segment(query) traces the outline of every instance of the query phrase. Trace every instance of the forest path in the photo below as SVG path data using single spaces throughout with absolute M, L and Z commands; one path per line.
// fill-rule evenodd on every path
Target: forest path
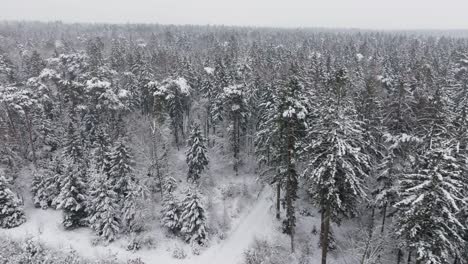
M 260 238 L 265 237 L 274 232 L 274 224 L 273 219 L 269 211 L 273 203 L 271 199 L 271 189 L 269 186 L 265 186 L 258 196 L 258 198 L 253 206 L 244 216 L 241 221 L 231 232 L 225 241 L 211 247 L 198 258 L 194 258 L 195 263 L 206 264 L 216 264 L 220 263 L 227 264 L 237 264 L 242 263 L 243 258 L 243 254 L 256 237 Z

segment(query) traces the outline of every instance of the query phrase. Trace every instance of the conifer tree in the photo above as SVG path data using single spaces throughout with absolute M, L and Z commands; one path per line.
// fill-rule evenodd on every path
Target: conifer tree
M 94 173 L 93 179 L 89 195 L 90 198 L 88 210 L 89 214 L 89 222 L 91 227 L 95 232 L 99 236 L 107 242 L 113 242 L 120 231 L 120 216 L 119 205 L 117 200 L 117 196 L 112 187 L 110 180 L 107 179 L 106 176 L 100 173 Z
M 49 185 L 50 183 L 46 177 L 43 173 L 35 172 L 33 176 L 32 184 L 31 189 L 33 197 L 33 203 L 36 208 L 47 209 L 50 204 L 51 200 L 51 194 L 48 193 Z
M 4 176 L 0 176 L 0 228 L 11 228 L 16 227 L 24 223 L 26 220 L 24 213 L 19 200 L 10 188 L 7 181 Z
M 180 209 L 180 214 L 179 223 L 181 228 L 181 232 L 185 237 L 186 242 L 196 242 L 200 244 L 204 244 L 207 238 L 206 227 L 206 213 L 204 208 L 202 204 L 200 195 L 197 191 L 188 189 L 186 195 L 186 196 L 182 202 Z
M 180 141 L 180 137 L 185 138 L 184 127 L 184 116 L 189 110 L 191 90 L 192 89 L 184 78 L 181 77 L 176 79 L 169 78 L 164 80 L 161 84 L 152 82 L 149 85 L 155 90 L 154 95 L 157 99 L 161 101 L 165 111 L 169 116 L 171 120 L 171 128 L 173 132 L 175 141 L 177 147 L 179 147 Z
M 164 198 L 163 203 L 163 207 L 161 211 L 162 218 L 161 219 L 162 225 L 170 230 L 175 233 L 176 232 L 180 230 L 180 224 L 181 224 L 179 220 L 180 214 L 179 203 L 176 199 L 172 193 L 167 193 Z
M 164 191 L 167 193 L 172 193 L 176 190 L 178 185 L 177 186 L 177 181 L 173 177 L 169 176 L 164 180 L 163 187 Z
M 296 168 L 300 147 L 301 139 L 305 136 L 310 105 L 306 96 L 307 92 L 297 76 L 297 73 L 293 67 L 292 74 L 288 82 L 277 87 L 270 100 L 264 103 L 264 114 L 257 137 L 256 148 L 261 160 L 269 159 L 268 170 L 263 175 L 269 183 L 277 185 L 277 218 L 279 218 L 279 211 L 280 189 L 282 184 L 286 191 L 285 198 L 286 204 L 286 218 L 283 223 L 284 231 L 291 236 L 291 250 L 294 251 L 294 240 L 296 220 L 294 203 L 297 197 L 298 181 L 298 174 Z
M 402 239 L 409 250 L 416 253 L 416 263 L 449 263 L 450 259 L 461 256 L 461 249 L 465 246 L 463 238 L 465 227 L 456 217 L 464 203 L 462 195 L 463 187 L 461 169 L 450 148 L 442 147 L 427 150 L 419 159 L 414 173 L 405 174 L 400 183 L 400 201 L 394 205 L 398 208 L 397 214 L 396 235 Z
M 111 181 L 111 183 L 114 187 L 114 190 L 118 196 L 119 199 L 124 199 L 130 191 L 130 185 L 134 182 L 133 167 L 133 161 L 130 150 L 127 146 L 124 139 L 122 138 L 117 140 L 108 156 L 107 162 L 108 170 L 108 176 Z
M 326 264 L 329 244 L 330 220 L 339 221 L 339 216 L 355 216 L 355 208 L 358 200 L 366 195 L 364 181 L 368 174 L 369 166 L 369 156 L 361 147 L 366 145 L 363 139 L 361 123 L 357 121 L 355 109 L 352 102 L 347 94 L 348 83 L 346 69 L 340 69 L 335 74 L 333 82 L 329 90 L 324 92 L 322 96 L 316 98 L 318 102 L 318 117 L 310 128 L 308 137 L 312 143 L 306 147 L 310 157 L 309 164 L 304 174 L 309 183 L 309 192 L 313 197 L 316 204 L 320 206 L 321 214 L 321 232 L 322 264 Z
M 128 233 L 133 232 L 140 232 L 143 228 L 144 223 L 142 223 L 142 217 L 143 213 L 142 209 L 140 205 L 141 202 L 144 197 L 144 191 L 142 187 L 137 181 L 130 182 L 129 190 L 123 202 L 121 212 L 122 210 L 122 225 L 123 231 Z
M 180 231 L 180 224 L 179 220 L 180 214 L 180 205 L 173 193 L 177 187 L 177 182 L 173 177 L 169 177 L 165 179 L 163 186 L 165 194 L 163 201 L 163 207 L 161 211 L 161 216 L 162 214 L 161 221 L 162 225 L 170 230 L 175 233 Z
M 201 175 L 200 175 L 206 168 L 208 164 L 208 159 L 206 156 L 206 149 L 205 144 L 206 140 L 205 140 L 199 127 L 199 125 L 195 125 L 192 130 L 188 142 L 188 148 L 186 152 L 186 161 L 189 168 L 187 178 L 187 182 L 198 182 Z
M 222 121 L 226 120 L 228 124 L 229 139 L 233 153 L 234 163 L 233 167 L 237 175 L 241 159 L 240 161 L 241 139 L 247 127 L 247 123 L 249 115 L 249 111 L 245 93 L 245 85 L 231 85 L 223 88 L 223 93 L 220 94 L 215 106 L 212 110 L 215 113 L 214 118 Z
M 86 225 L 85 219 L 86 219 L 86 179 L 86 173 L 80 165 L 80 163 L 74 163 L 71 158 L 66 158 L 64 161 L 65 169 L 64 174 L 60 178 L 60 193 L 56 199 L 57 209 L 62 209 L 64 214 L 63 224 L 66 229 L 72 229 L 77 227 Z
M 60 192 L 56 199 L 57 209 L 63 209 L 64 215 L 63 225 L 68 229 L 70 229 L 85 225 L 86 213 L 86 192 L 87 172 L 84 168 L 85 163 L 83 159 L 83 155 L 81 135 L 72 122 L 70 122 L 69 125 L 67 142 L 64 151 L 64 156 L 62 162 L 64 165 L 64 169 L 63 174 L 59 175 L 58 184 L 60 188 Z

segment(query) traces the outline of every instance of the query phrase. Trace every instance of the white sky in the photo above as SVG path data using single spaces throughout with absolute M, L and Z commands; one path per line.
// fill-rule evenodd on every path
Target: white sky
M 382 29 L 468 29 L 468 0 L 228 0 L 74 0 L 0 0 L 0 20 L 33 20 L 50 21 L 61 20 L 65 22 L 151 23 L 172 24 L 208 24 L 268 26 L 283 27 L 332 27 Z

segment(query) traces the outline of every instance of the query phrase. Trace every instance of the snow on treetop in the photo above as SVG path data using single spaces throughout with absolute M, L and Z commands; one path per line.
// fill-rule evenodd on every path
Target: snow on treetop
M 210 67 L 204 67 L 205 72 L 209 74 L 213 74 L 215 70 L 214 68 Z
M 86 88 L 90 90 L 96 88 L 109 88 L 111 85 L 111 83 L 107 81 L 103 81 L 93 78 L 92 80 L 88 80 L 86 83 Z
M 181 77 L 180 77 L 175 80 L 174 79 L 174 83 L 178 85 L 181 92 L 188 95 L 189 94 L 190 94 L 191 87 L 190 87 L 185 78 Z
M 316 58 L 321 58 L 322 54 L 321 53 L 316 51 L 312 51 L 308 57 L 309 59 Z
M 357 53 L 356 56 L 357 60 L 360 61 L 364 58 L 364 55 L 360 54 L 362 53 Z
M 129 94 L 129 91 L 125 89 L 120 89 L 118 93 L 118 97 L 121 98 L 127 98 Z
M 242 93 L 243 85 L 230 85 L 232 86 L 225 87 L 223 90 L 225 95 L 229 96 L 232 95 L 242 95 Z
M 156 81 L 152 81 L 147 84 L 151 87 L 157 87 L 156 91 L 154 92 L 154 96 L 161 96 L 166 95 L 166 99 L 167 98 L 174 96 L 170 94 L 167 94 L 169 90 L 170 87 L 175 85 L 179 90 L 180 92 L 181 93 L 188 96 L 190 93 L 191 88 L 186 79 L 182 77 L 177 77 L 179 78 L 173 79 L 169 78 L 162 81 L 161 85 L 159 86 L 160 83 Z
M 45 79 L 60 78 L 60 76 L 55 70 L 48 68 L 44 68 L 46 69 L 43 69 L 39 76 L 40 79 Z

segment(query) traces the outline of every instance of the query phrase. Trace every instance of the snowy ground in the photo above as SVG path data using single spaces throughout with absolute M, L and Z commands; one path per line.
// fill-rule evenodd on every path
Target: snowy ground
M 154 205 L 155 219 L 149 219 L 148 229 L 145 234 L 153 239 L 156 245 L 152 248 L 143 248 L 135 252 L 127 251 L 128 238 L 124 237 L 106 246 L 92 244 L 95 236 L 89 228 L 83 228 L 75 230 L 64 230 L 62 223 L 62 212 L 50 209 L 42 210 L 33 207 L 29 191 L 31 171 L 22 172 L 19 180 L 23 185 L 20 191 L 24 197 L 27 222 L 17 228 L 9 229 L 0 229 L 0 236 L 5 236 L 17 240 L 36 239 L 46 246 L 61 251 L 74 251 L 80 256 L 90 259 L 100 259 L 113 258 L 124 261 L 130 259 L 141 258 L 146 264 L 157 263 L 169 264 L 176 263 L 199 264 L 237 264 L 242 263 L 245 252 L 256 238 L 269 241 L 274 245 L 282 247 L 289 256 L 289 236 L 281 233 L 281 221 L 275 220 L 274 194 L 270 186 L 261 186 L 256 180 L 257 176 L 251 173 L 252 168 L 247 168 L 236 177 L 231 165 L 223 155 L 212 154 L 211 166 L 205 177 L 204 187 L 202 191 L 209 202 L 206 206 L 210 213 L 209 218 L 216 224 L 222 223 L 223 216 L 228 218 L 223 230 L 216 226 L 216 234 L 212 234 L 207 248 L 202 249 L 200 255 L 193 255 L 190 246 L 178 238 L 171 236 L 160 226 L 157 214 L 160 206 Z M 296 237 L 297 250 L 295 255 L 289 257 L 296 260 L 307 254 L 307 263 L 315 264 L 320 262 L 320 254 L 318 246 L 318 236 L 313 234 L 312 230 L 320 228 L 320 217 L 316 209 L 312 207 L 308 201 L 301 200 L 297 202 L 299 208 L 307 208 L 307 214 L 298 212 L 298 218 Z M 182 151 L 172 152 L 171 166 L 173 173 L 179 179 L 180 189 L 185 188 L 185 156 Z M 182 249 L 188 256 L 184 259 L 177 259 L 172 256 L 175 249 Z M 223 200 L 222 191 L 229 187 L 234 187 L 235 194 Z M 330 257 L 330 263 L 342 263 L 333 252 Z M 344 233 L 340 228 L 336 228 L 337 233 Z M 235 192 L 247 192 L 244 195 Z M 284 219 L 284 210 L 281 215 Z M 247 186 L 245 191 L 242 186 Z M 220 232 L 225 235 L 220 236 Z
M 268 237 L 273 229 L 273 219 L 270 209 L 272 205 L 271 192 L 270 187 L 265 187 L 259 194 L 257 199 L 250 209 L 245 211 L 238 219 L 241 219 L 237 225 L 233 227 L 225 240 L 211 246 L 205 250 L 198 256 L 188 254 L 187 258 L 182 260 L 176 259 L 171 256 L 172 252 L 163 247 L 159 247 L 153 250 L 141 250 L 134 253 L 125 250 L 122 244 L 118 241 L 107 246 L 93 245 L 91 241 L 93 235 L 90 230 L 85 228 L 71 231 L 65 231 L 61 224 L 62 216 L 60 211 L 34 209 L 29 205 L 26 211 L 28 221 L 19 227 L 7 230 L 0 229 L 0 235 L 10 237 L 14 239 L 23 239 L 34 237 L 38 239 L 47 246 L 57 249 L 66 251 L 73 250 L 85 258 L 104 258 L 111 255 L 121 260 L 129 259 L 140 258 L 147 263 L 196 263 L 205 264 L 216 263 L 237 264 L 241 262 L 244 251 L 256 237 Z

